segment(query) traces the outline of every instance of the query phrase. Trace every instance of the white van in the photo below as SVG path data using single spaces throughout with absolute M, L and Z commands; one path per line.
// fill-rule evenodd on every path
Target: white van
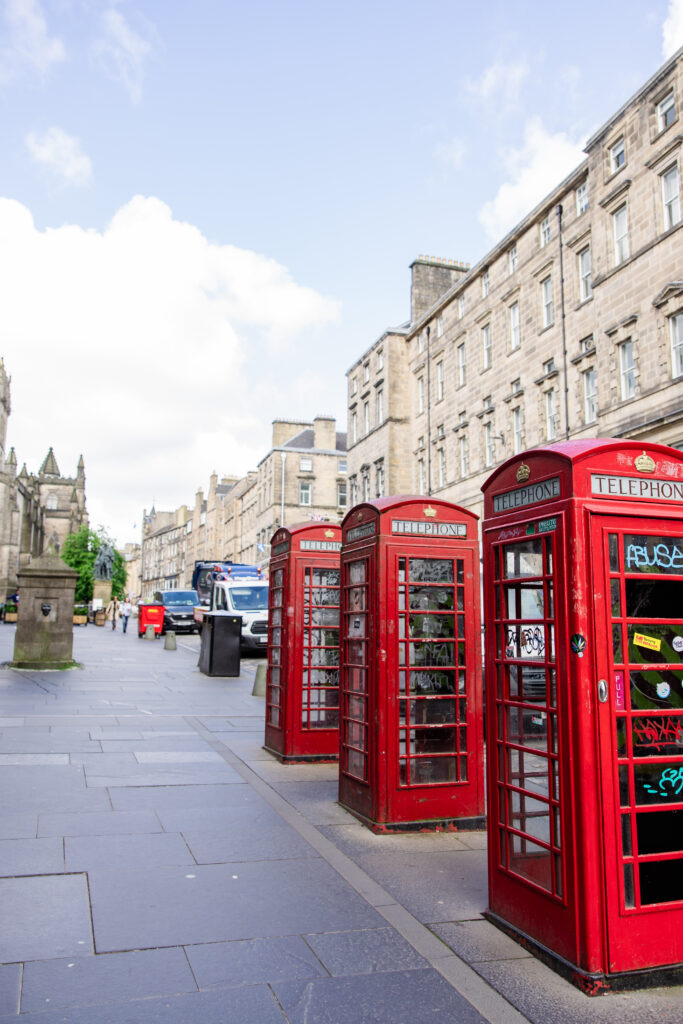
M 241 647 L 246 650 L 265 649 L 268 637 L 268 582 L 250 576 L 246 576 L 214 581 L 211 594 L 210 611 L 225 611 L 242 615 Z

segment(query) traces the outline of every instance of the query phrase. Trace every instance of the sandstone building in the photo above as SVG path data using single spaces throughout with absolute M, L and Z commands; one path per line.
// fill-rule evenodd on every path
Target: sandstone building
M 139 592 L 146 601 L 158 589 L 181 589 L 190 588 L 195 561 L 217 559 L 267 566 L 270 556 L 270 538 L 280 524 L 289 525 L 312 518 L 338 522 L 346 512 L 346 435 L 337 431 L 334 417 L 319 416 L 312 422 L 276 420 L 273 424 L 272 447 L 255 469 L 242 478 L 211 476 L 206 498 L 201 488 L 196 493 L 194 507 L 183 505 L 173 512 L 143 512 L 143 532 L 139 558 Z M 129 568 L 134 572 L 137 568 L 131 561 Z
M 17 473 L 17 459 L 13 448 L 6 454 L 6 440 L 8 419 L 11 412 L 11 381 L 0 358 L 0 602 L 17 590 L 17 571 L 42 553 L 51 540 L 58 549 L 66 537 L 88 523 L 85 494 L 85 474 L 83 458 L 79 459 L 76 475 L 72 477 L 62 477 L 52 447 L 48 452 L 37 475 L 28 473 L 25 465 Z
M 349 464 L 350 503 L 386 494 L 411 493 L 435 494 L 482 513 L 481 485 L 498 463 L 523 449 L 560 439 L 599 436 L 641 438 L 683 448 L 683 222 L 681 216 L 681 174 L 683 135 L 683 53 L 681 49 L 585 144 L 586 159 L 475 266 L 421 257 L 412 264 L 411 320 L 405 325 L 385 332 L 348 370 Z

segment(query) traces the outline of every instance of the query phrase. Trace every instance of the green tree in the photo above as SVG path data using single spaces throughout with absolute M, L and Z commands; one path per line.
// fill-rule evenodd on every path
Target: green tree
M 111 544 L 111 540 L 102 526 L 95 533 L 86 526 L 82 526 L 77 533 L 69 535 L 65 540 L 60 553 L 64 562 L 79 573 L 75 593 L 75 603 L 87 603 L 93 598 L 93 569 L 95 560 L 100 547 L 105 542 Z M 127 577 L 125 561 L 119 552 L 115 550 L 112 580 L 112 595 L 123 599 Z

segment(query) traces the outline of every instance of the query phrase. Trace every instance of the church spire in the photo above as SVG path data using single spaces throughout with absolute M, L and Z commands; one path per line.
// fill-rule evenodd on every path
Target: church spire
M 47 455 L 40 468 L 39 473 L 40 476 L 54 476 L 58 477 L 61 475 L 53 452 L 53 448 L 50 447 Z

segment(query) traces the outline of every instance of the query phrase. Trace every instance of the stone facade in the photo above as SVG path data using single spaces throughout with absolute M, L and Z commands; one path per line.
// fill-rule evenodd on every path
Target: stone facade
M 446 277 L 435 273 L 426 289 L 424 259 L 413 264 L 412 321 L 385 334 L 348 370 L 349 470 L 353 503 L 365 497 L 408 492 L 436 494 L 482 513 L 481 485 L 496 465 L 521 450 L 568 437 L 616 436 L 647 439 L 683 448 L 683 223 L 681 216 L 683 57 L 682 49 L 586 143 L 586 160 L 469 272 L 459 273 L 460 264 L 450 264 L 453 280 L 427 310 L 414 300 L 416 293 L 427 299 Z M 381 406 L 372 398 L 382 389 Z M 445 261 L 433 261 L 435 272 Z
M 339 522 L 347 509 L 346 475 L 346 434 L 337 432 L 334 418 L 321 416 L 310 422 L 276 420 L 273 424 L 272 447 L 254 470 L 242 478 L 211 476 L 207 493 L 200 489 L 196 493 L 194 507 L 181 506 L 175 512 L 143 512 L 143 532 L 140 554 L 139 591 L 131 593 L 146 600 L 157 589 L 184 589 L 190 587 L 195 562 L 215 559 L 267 566 L 270 554 L 270 538 L 281 523 L 287 525 L 313 518 Z
M 37 475 L 29 474 L 25 465 L 17 473 L 17 459 L 13 448 L 6 455 L 6 439 L 8 420 L 11 410 L 10 379 L 0 358 L 0 601 L 17 590 L 18 572 L 41 554 L 50 541 L 58 551 L 66 537 L 88 523 L 85 492 L 85 473 L 83 459 L 81 455 L 75 477 L 61 476 L 52 447 L 48 452 Z

